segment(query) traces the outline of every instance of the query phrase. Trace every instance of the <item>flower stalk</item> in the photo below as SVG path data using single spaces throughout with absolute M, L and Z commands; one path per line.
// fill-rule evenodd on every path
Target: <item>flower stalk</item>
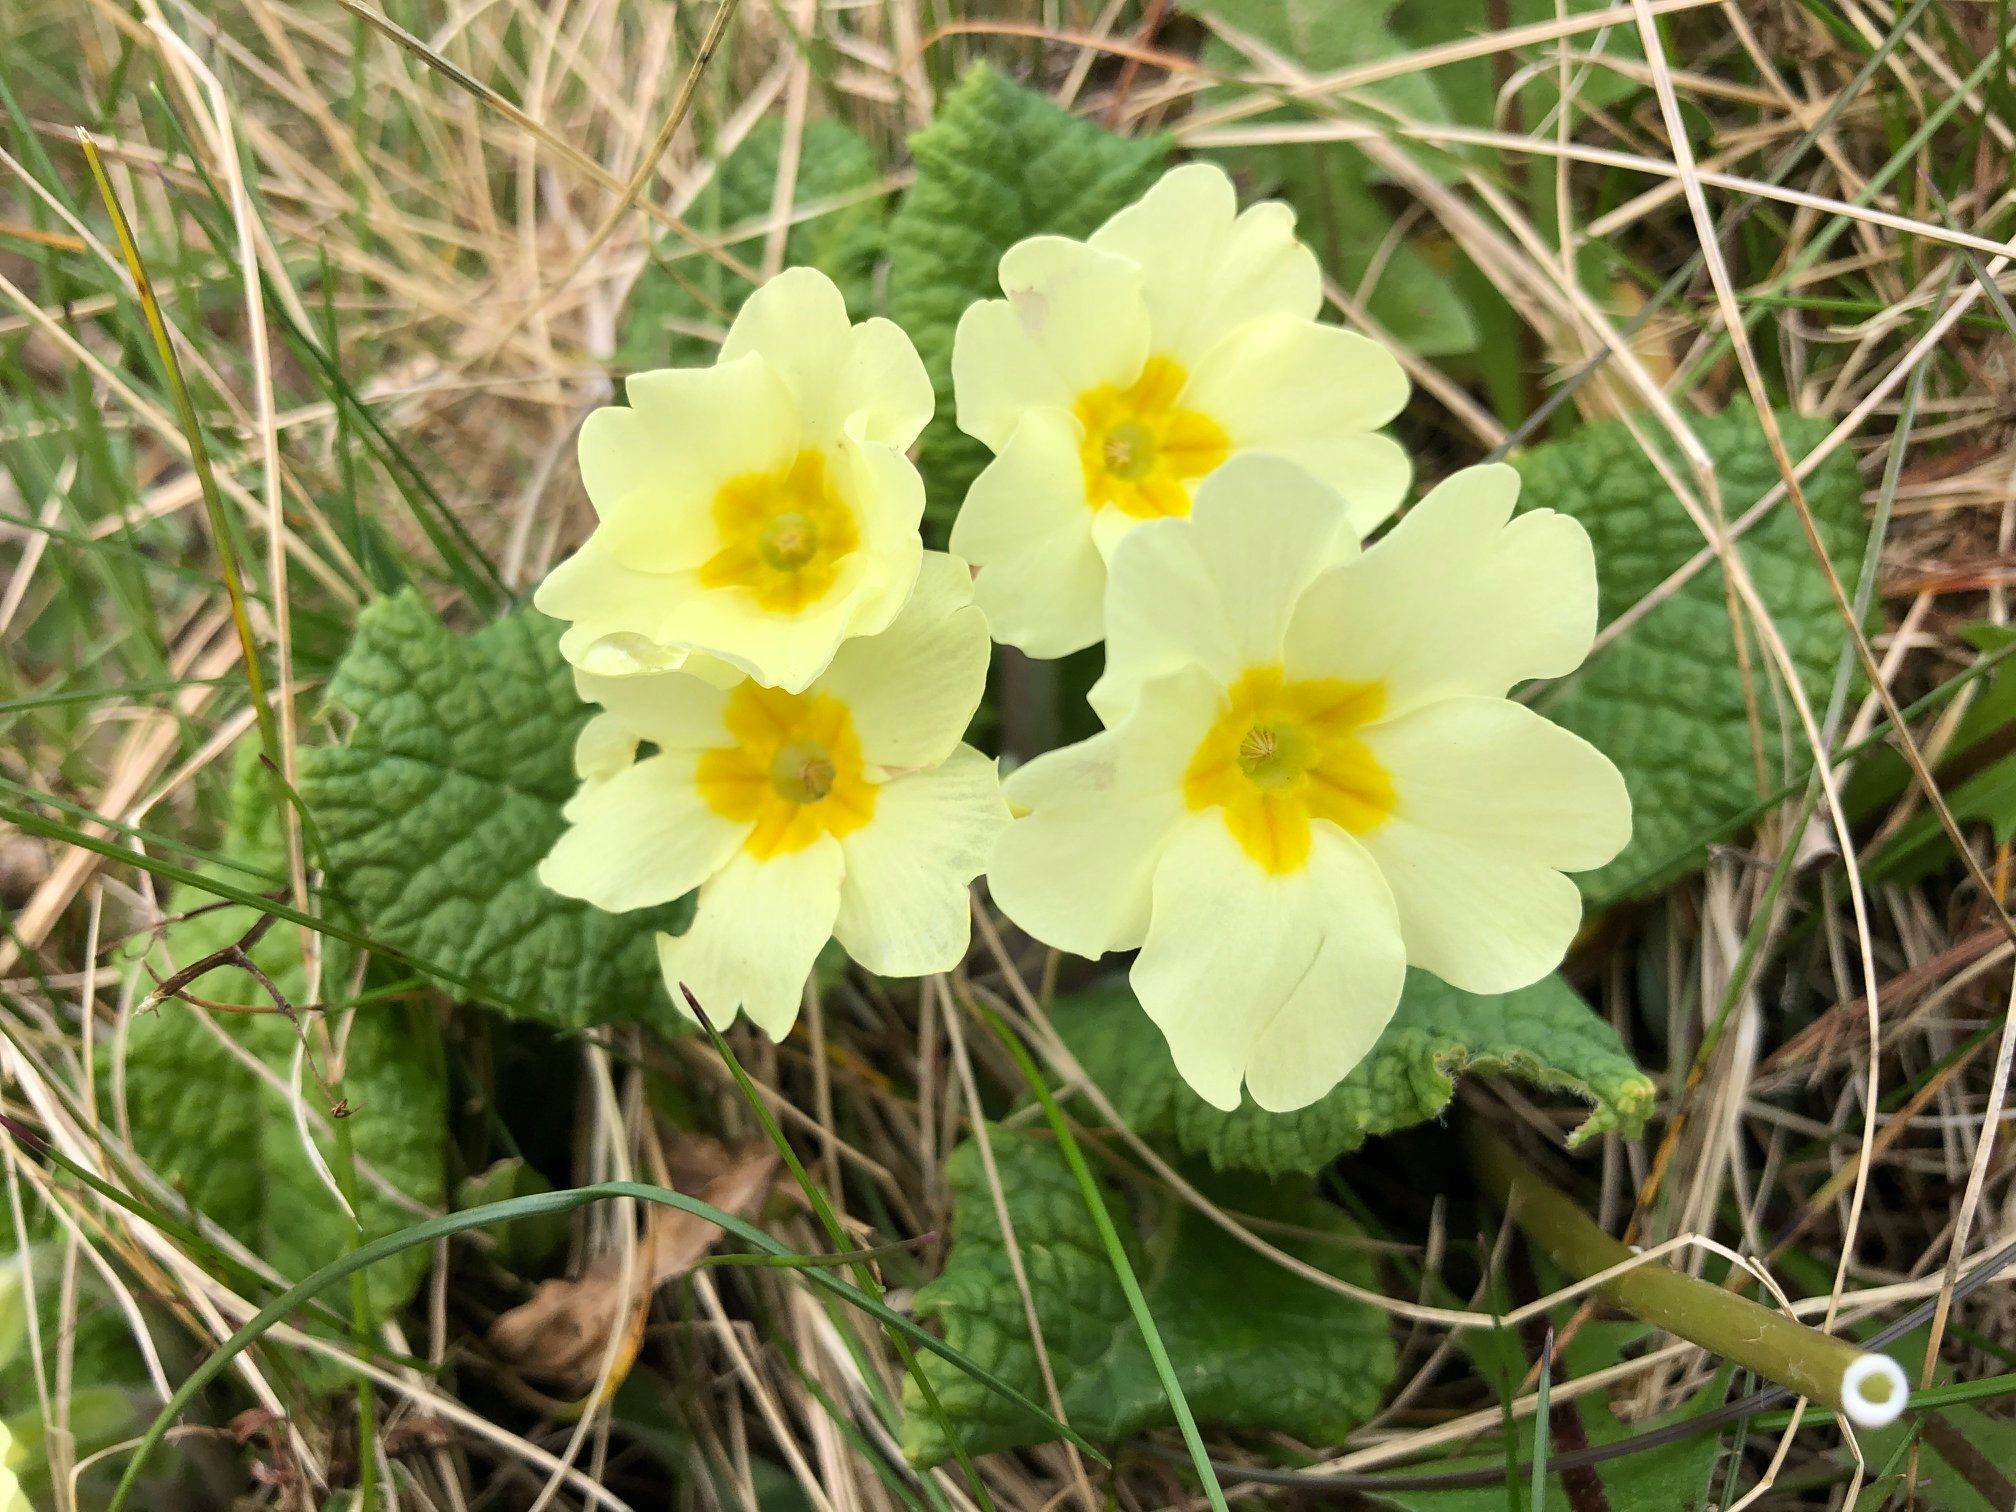
M 1597 1292 L 1634 1316 L 1841 1414 L 1856 1427 L 1879 1428 L 1895 1420 L 1906 1404 L 1908 1386 L 1903 1371 L 1890 1357 L 1862 1350 L 1855 1343 L 1820 1332 L 1780 1312 L 1652 1260 L 1601 1283 Z M 1471 1118 L 1463 1130 L 1469 1158 L 1485 1189 L 1531 1240 L 1580 1281 L 1631 1261 L 1638 1252 L 1607 1234 L 1574 1203 L 1517 1155 L 1510 1142 Z

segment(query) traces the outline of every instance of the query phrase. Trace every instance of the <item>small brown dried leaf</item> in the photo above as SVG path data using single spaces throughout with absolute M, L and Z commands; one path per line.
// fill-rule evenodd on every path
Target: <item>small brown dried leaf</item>
M 627 1374 L 641 1339 L 650 1301 L 658 1287 L 688 1272 L 720 1239 L 720 1227 L 693 1214 L 669 1207 L 652 1207 L 625 1288 L 623 1254 L 614 1251 L 598 1257 L 579 1278 L 544 1281 L 528 1301 L 496 1318 L 488 1339 L 499 1355 L 529 1374 L 556 1379 L 582 1391 L 592 1386 L 601 1368 L 613 1328 L 625 1330 L 608 1386 L 612 1390 Z M 698 1199 L 735 1216 L 746 1218 L 761 1208 L 775 1182 L 780 1158 L 772 1147 L 764 1143 L 693 1163 L 715 1171 L 697 1193 Z

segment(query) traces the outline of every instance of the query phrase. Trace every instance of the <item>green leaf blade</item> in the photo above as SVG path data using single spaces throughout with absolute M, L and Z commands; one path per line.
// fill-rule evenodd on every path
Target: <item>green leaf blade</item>
M 1590 1117 L 1569 1139 L 1575 1145 L 1611 1128 L 1635 1133 L 1652 1109 L 1656 1089 L 1625 1053 L 1614 1032 L 1557 976 L 1510 994 L 1490 998 L 1462 993 L 1421 972 L 1410 972 L 1397 1014 L 1368 1055 L 1335 1090 L 1308 1107 L 1288 1114 L 1269 1114 L 1248 1101 L 1229 1114 L 1210 1106 L 1181 1081 L 1160 1035 L 1120 979 L 1060 1002 L 1053 1021 L 1072 1052 L 1138 1134 L 1171 1137 L 1184 1152 L 1205 1158 L 1221 1170 L 1316 1172 L 1371 1138 L 1435 1118 L 1449 1104 L 1456 1074 L 1505 1072 L 1545 1088 L 1569 1091 L 1593 1104 Z
M 1640 894 L 1698 868 L 1708 844 L 1759 797 L 1749 713 L 1720 565 L 1712 562 L 1541 700 L 1541 711 L 1602 749 L 1622 770 L 1634 804 L 1633 840 L 1611 864 L 1578 878 L 1591 900 L 1604 904 Z M 1599 581 L 1599 623 L 1608 624 L 1635 606 L 1703 547 L 1703 538 L 1635 439 L 1621 424 L 1597 424 L 1513 459 L 1523 478 L 1522 508 L 1554 508 L 1582 520 L 1594 543 Z M 1843 647 L 1845 627 L 1791 504 L 1776 506 L 1736 544 L 1814 705 L 1823 706 Z M 1694 422 L 1696 433 L 1714 460 L 1727 517 L 1734 522 L 1781 478 L 1754 412 L 1740 405 Z M 1805 480 L 1805 494 L 1836 570 L 1851 582 L 1863 541 L 1860 482 L 1851 457 L 1838 451 Z M 1804 754 L 1806 742 L 1788 708 L 1781 714 L 1763 671 L 1764 654 L 1750 636 L 1750 665 L 1770 781 L 1780 780 L 1780 749 Z M 1786 445 L 1795 461 L 1817 444 L 1830 428 L 1823 419 L 1781 416 Z
M 577 699 L 551 621 L 525 610 L 462 638 L 447 630 L 410 592 L 369 606 L 330 686 L 329 701 L 356 716 L 349 744 L 301 752 L 301 789 L 325 841 L 334 888 L 376 940 L 485 986 L 499 1008 L 564 1029 L 628 1019 L 669 1026 L 677 1022 L 659 982 L 653 934 L 681 929 L 691 910 L 682 904 L 614 916 L 552 893 L 538 880 L 535 869 L 565 828 L 560 809 L 574 789 L 572 743 L 592 711 Z
M 428 1015 L 393 1000 L 357 1008 L 345 1036 L 340 1088 L 354 1159 L 376 1176 L 356 1181 L 356 1224 L 342 1209 L 303 1145 L 287 1086 L 301 1035 L 250 972 L 224 963 L 188 989 L 207 1001 L 261 1012 L 207 1014 L 173 999 L 133 1018 L 125 1038 L 124 1093 L 136 1151 L 207 1217 L 236 1235 L 285 1275 L 305 1274 L 365 1240 L 396 1231 L 446 1200 L 446 1086 L 437 1030 Z M 249 746 L 241 748 L 234 789 L 233 852 L 258 865 L 282 864 L 281 840 L 267 777 Z M 154 966 L 163 977 L 240 941 L 260 917 L 248 906 L 209 907 L 170 926 Z M 250 947 L 249 957 L 297 1010 L 310 1004 L 299 929 L 279 922 Z M 409 1301 L 431 1262 L 417 1251 L 386 1260 L 365 1274 L 373 1316 L 386 1316 Z M 309 1106 L 308 1126 L 329 1169 L 343 1165 L 325 1097 L 314 1076 L 303 1071 L 301 1095 Z M 320 980 L 328 992 L 348 976 L 350 953 L 337 948 L 325 956 Z
M 1286 1432 L 1311 1443 L 1335 1443 L 1377 1409 L 1395 1365 L 1382 1314 L 1285 1272 L 1164 1192 L 1131 1207 L 1108 1185 L 1107 1210 L 1147 1218 L 1140 1228 L 1123 1223 L 1123 1242 L 1196 1419 L 1222 1427 Z M 1038 1135 L 991 1129 L 993 1152 L 1067 1421 L 1096 1442 L 1116 1441 L 1175 1419 L 1075 1179 L 1055 1143 Z M 947 1167 L 954 1194 L 954 1244 L 943 1273 L 916 1294 L 916 1314 L 940 1323 L 948 1343 L 1039 1400 L 1042 1378 L 975 1143 L 956 1149 Z M 1310 1229 L 1321 1237 L 1286 1245 L 1301 1257 L 1358 1286 L 1375 1284 L 1352 1224 L 1305 1181 L 1224 1183 L 1204 1174 L 1205 1194 L 1236 1213 Z M 1042 1422 L 933 1358 L 923 1364 L 969 1451 L 977 1455 L 1054 1438 Z M 906 1392 L 904 1452 L 917 1465 L 933 1465 L 952 1453 L 939 1424 Z

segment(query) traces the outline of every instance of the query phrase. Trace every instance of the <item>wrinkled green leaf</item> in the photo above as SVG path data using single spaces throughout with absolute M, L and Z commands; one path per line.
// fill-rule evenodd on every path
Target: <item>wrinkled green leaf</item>
M 63 1247 L 60 1242 L 30 1245 L 25 1260 L 20 1250 L 0 1250 L 0 1412 L 39 1401 L 33 1354 L 29 1346 L 30 1275 L 44 1366 L 53 1375 L 59 1341 L 71 1350 L 73 1380 L 78 1387 L 137 1386 L 145 1381 L 145 1367 L 124 1316 L 89 1266 L 79 1267 L 79 1293 L 71 1334 L 62 1339 L 65 1322 L 61 1296 Z
M 805 125 L 793 199 L 801 209 L 836 198 L 849 202 L 791 227 L 786 237 L 786 265 L 815 267 L 836 281 L 856 321 L 873 313 L 875 263 L 881 252 L 888 205 L 881 195 L 862 197 L 881 177 L 873 147 L 844 124 L 820 119 Z M 727 324 L 753 286 L 710 257 L 688 257 L 646 270 L 637 282 L 615 360 L 628 368 L 710 364 Z M 728 155 L 688 216 L 692 224 L 728 233 L 769 217 L 783 139 L 782 122 L 766 117 Z M 759 259 L 767 229 L 730 242 L 728 247 L 747 263 Z
M 1616 860 L 1579 878 L 1591 899 L 1604 902 L 1637 895 L 1694 869 L 1728 821 L 1760 797 L 1744 688 L 1720 565 L 1712 563 L 1546 696 L 1537 707 L 1605 752 L 1622 770 L 1634 804 L 1633 840 Z M 1521 507 L 1557 509 L 1581 519 L 1594 543 L 1599 581 L 1599 622 L 1608 625 L 1702 549 L 1703 537 L 1622 423 L 1595 424 L 1514 458 L 1524 481 Z M 1816 708 L 1824 705 L 1844 641 L 1844 627 L 1791 504 L 1785 502 L 1741 538 L 1737 546 Z M 1755 413 L 1739 403 L 1720 415 L 1699 418 L 1694 429 L 1716 463 L 1726 515 L 1733 522 L 1780 479 Z M 1864 539 L 1859 478 L 1851 457 L 1839 451 L 1805 480 L 1804 492 L 1836 570 L 1852 583 Z M 1803 769 L 1808 756 L 1796 719 L 1773 698 L 1753 635 L 1749 654 L 1769 784 L 1782 782 L 1789 750 L 1792 770 Z M 1824 419 L 1783 416 L 1786 445 L 1795 461 L 1827 434 Z
M 1393 58 L 1411 50 L 1388 24 L 1396 0 L 1186 0 L 1183 8 L 1194 16 L 1222 25 L 1265 46 L 1307 73 L 1324 73 Z M 1448 121 L 1450 113 L 1436 72 L 1414 70 L 1371 84 L 1354 93 L 1423 122 Z M 1220 39 L 1206 45 L 1206 66 L 1225 73 L 1245 73 L 1253 69 L 1243 53 Z
M 61 1357 L 68 1355 L 68 1388 L 64 1400 L 69 1468 L 134 1437 L 159 1404 L 124 1310 L 92 1266 L 80 1259 L 75 1274 L 76 1294 L 65 1302 L 64 1269 L 66 1239 L 32 1245 L 26 1254 L 41 1348 L 40 1375 L 27 1338 L 29 1286 L 20 1252 L 0 1245 L 0 1429 L 12 1437 L 5 1463 L 18 1474 L 30 1508 L 103 1507 L 115 1480 L 119 1457 L 114 1453 L 78 1474 L 74 1500 L 57 1501 L 49 1456 L 43 1391 L 53 1407 L 62 1388 Z M 201 1488 L 193 1485 L 188 1462 L 165 1459 L 153 1465 L 147 1489 L 149 1506 L 190 1506 Z M 170 1377 L 188 1367 L 179 1330 L 156 1326 L 152 1337 Z
M 354 1248 L 359 1233 L 311 1165 L 285 1092 L 299 1035 L 291 1019 L 274 1012 L 201 1014 L 183 1002 L 169 1001 L 132 1019 L 125 1045 L 124 1093 L 136 1151 L 199 1208 L 287 1275 L 301 1276 Z M 340 1093 L 350 1110 L 346 1126 L 356 1161 L 382 1180 L 359 1173 L 356 1202 L 365 1240 L 409 1225 L 444 1201 L 446 1096 L 439 1036 L 430 1014 L 410 1004 L 382 1000 L 356 1009 L 346 1036 Z M 162 977 L 239 941 L 258 919 L 255 910 L 232 904 L 193 913 L 168 929 L 150 964 Z M 240 759 L 231 852 L 256 866 L 283 865 L 270 787 L 255 759 Z M 292 1006 L 310 1003 L 299 931 L 283 922 L 270 929 L 248 952 Z M 408 1301 L 430 1261 L 424 1251 L 388 1259 L 366 1273 L 371 1305 L 382 1316 Z M 188 989 L 208 1002 L 271 1010 L 274 1002 L 250 973 L 228 963 L 209 972 Z M 304 1069 L 301 1095 L 314 1116 L 307 1120 L 328 1167 L 339 1172 L 343 1164 L 323 1093 Z M 335 998 L 348 974 L 347 952 L 332 950 L 325 958 L 321 990 Z M 199 894 L 178 901 L 195 910 L 213 901 Z
M 950 369 L 953 334 L 959 317 L 974 300 L 1000 296 L 997 269 L 1002 252 L 1026 237 L 1045 232 L 1082 238 L 1148 188 L 1168 153 L 1167 138 L 1124 139 L 1067 113 L 1041 94 L 1017 85 L 992 68 L 977 64 L 942 102 L 935 121 L 911 140 L 917 178 L 889 224 L 888 312 L 913 338 L 935 385 L 938 414 L 920 442 L 918 457 L 934 516 L 948 518 L 989 456 L 983 445 L 957 430 Z
M 553 621 L 525 610 L 462 637 L 442 626 L 416 594 L 407 593 L 369 606 L 328 690 L 329 703 L 356 716 L 348 744 L 302 751 L 300 788 L 327 847 L 331 887 L 375 941 L 484 986 L 500 1009 L 567 1029 L 623 1019 L 671 1024 L 655 959 L 654 930 L 678 931 L 691 911 L 685 903 L 613 916 L 551 893 L 537 880 L 536 867 L 565 827 L 559 810 L 575 789 L 572 742 L 591 711 L 577 699 Z
M 1653 1107 L 1655 1087 L 1623 1051 L 1613 1030 L 1556 976 L 1502 997 L 1463 994 L 1421 971 L 1410 972 L 1398 1011 L 1370 1053 L 1337 1088 L 1305 1109 L 1272 1115 L 1248 1101 L 1230 1114 L 1210 1106 L 1180 1079 L 1161 1034 L 1146 1017 L 1121 978 L 1061 1000 L 1053 1012 L 1053 1024 L 1093 1080 L 1105 1091 L 1128 1124 L 1143 1135 L 1172 1137 L 1182 1149 L 1225 1169 L 1317 1172 L 1370 1137 L 1433 1119 L 1450 1103 L 1456 1074 L 1506 1072 L 1542 1087 L 1570 1091 L 1595 1105 L 1590 1117 L 1568 1140 L 1572 1146 L 1612 1127 L 1635 1134 Z
M 1201 1424 L 1284 1432 L 1311 1443 L 1335 1443 L 1378 1407 L 1395 1365 L 1382 1314 L 1284 1272 L 1166 1193 L 1141 1193 L 1131 1206 L 1109 1187 L 1108 1210 L 1135 1219 L 1122 1238 L 1191 1407 Z M 1068 1422 L 1096 1442 L 1116 1441 L 1174 1418 L 1077 1184 L 1054 1143 L 1040 1134 L 994 1129 L 990 1134 L 1001 1183 Z M 916 1293 L 916 1313 L 941 1325 L 947 1342 L 1040 1401 L 1044 1386 L 977 1147 L 970 1140 L 953 1152 L 946 1169 L 954 1192 L 953 1243 L 942 1274 Z M 1293 1225 L 1322 1236 L 1285 1242 L 1290 1251 L 1361 1287 L 1376 1284 L 1354 1227 L 1304 1180 L 1226 1182 L 1205 1177 L 1206 1194 L 1234 1213 Z M 931 1356 L 922 1365 L 969 1451 L 980 1453 L 1048 1440 L 1043 1424 Z M 940 1421 L 924 1409 L 913 1385 L 906 1387 L 903 1448 L 914 1464 L 931 1465 L 951 1455 Z

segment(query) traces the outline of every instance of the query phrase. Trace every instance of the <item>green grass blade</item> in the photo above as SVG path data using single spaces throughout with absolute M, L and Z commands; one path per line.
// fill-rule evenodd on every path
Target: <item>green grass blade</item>
M 321 1268 L 273 1300 L 231 1336 L 179 1386 L 138 1443 L 107 1509 L 118 1512 L 126 1505 L 146 1463 L 178 1416 L 236 1358 L 304 1302 L 380 1260 L 460 1233 L 518 1219 L 568 1213 L 596 1201 L 622 1198 L 678 1209 L 714 1225 L 773 1257 L 797 1255 L 758 1227 L 698 1199 L 640 1182 L 613 1181 L 552 1192 L 531 1194 L 442 1215 L 367 1243 Z M 1092 1445 L 1013 1386 L 874 1297 L 818 1266 L 798 1272 L 812 1285 L 871 1316 L 885 1328 L 933 1352 L 982 1385 L 1045 1422 L 1086 1451 L 1097 1454 Z
M 811 1180 L 802 1163 L 763 1102 L 732 1049 L 690 989 L 682 981 L 679 990 L 733 1074 L 742 1093 L 837 1248 L 847 1246 L 847 1236 L 824 1193 Z M 941 1422 L 962 1471 L 984 1508 L 991 1512 L 994 1504 L 935 1390 L 910 1351 L 898 1340 L 897 1347 L 907 1374 L 915 1381 L 933 1415 Z M 872 1273 L 864 1263 L 853 1266 L 858 1282 L 868 1291 L 880 1293 Z
M 217 486 L 205 438 L 150 279 L 122 205 L 109 180 L 94 140 L 80 129 L 78 139 L 110 219 L 173 398 L 179 420 L 190 449 L 190 461 L 198 479 L 241 652 L 263 749 L 275 773 L 283 769 L 278 728 L 266 695 L 264 674 L 253 637 L 232 524 Z
M 975 1005 L 997 1037 L 1005 1045 L 1041 1105 L 1058 1141 L 1123 1291 L 1175 1417 L 1209 1503 L 1215 1512 L 1228 1512 L 1224 1493 L 1158 1328 L 1093 1175 L 1066 1120 L 1028 1051 L 1002 1021 L 982 1005 Z

